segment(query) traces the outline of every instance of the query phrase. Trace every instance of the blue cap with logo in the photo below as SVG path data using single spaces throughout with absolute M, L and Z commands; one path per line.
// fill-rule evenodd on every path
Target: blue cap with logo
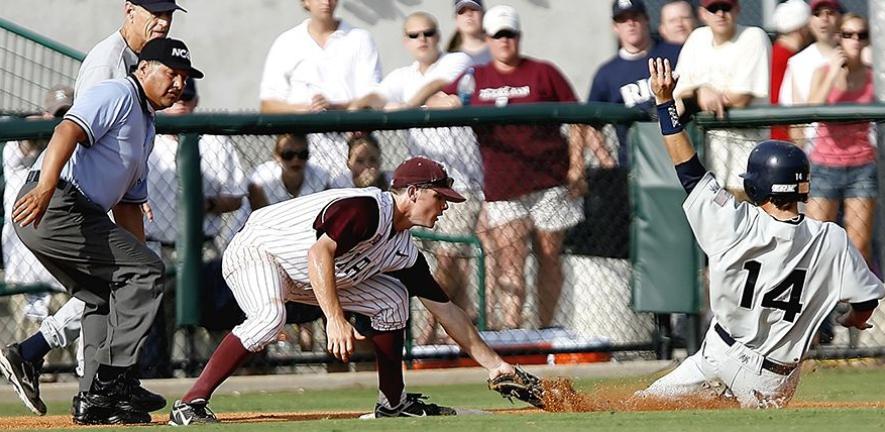
M 646 8 L 642 0 L 614 0 L 612 8 L 612 18 L 615 19 L 621 15 L 627 13 L 639 13 L 647 15 Z

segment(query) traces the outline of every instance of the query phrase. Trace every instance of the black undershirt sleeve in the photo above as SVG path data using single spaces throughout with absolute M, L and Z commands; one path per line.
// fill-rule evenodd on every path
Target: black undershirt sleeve
M 428 264 L 423 254 L 419 252 L 414 266 L 400 270 L 387 273 L 387 274 L 400 280 L 406 286 L 410 297 L 419 297 L 441 303 L 445 303 L 450 301 L 449 297 L 433 277 Z
M 691 159 L 675 166 L 675 167 L 679 180 L 686 192 L 690 194 L 702 177 L 706 174 L 706 170 L 699 160 L 696 153 Z

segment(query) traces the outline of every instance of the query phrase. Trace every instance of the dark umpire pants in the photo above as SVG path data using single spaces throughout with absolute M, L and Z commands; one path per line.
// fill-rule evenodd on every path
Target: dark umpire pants
M 73 295 L 86 303 L 82 321 L 85 367 L 84 376 L 80 383 L 80 391 L 88 391 L 99 364 L 121 367 L 128 367 L 134 365 L 161 302 L 163 293 L 164 265 L 160 258 L 132 235 L 114 223 L 100 207 L 90 201 L 69 183 L 62 180 L 54 192 L 47 210 L 36 229 L 31 225 L 24 228 L 14 223 L 16 232 L 26 246 L 38 259 Z M 36 186 L 36 178 L 24 185 L 18 195 L 18 199 Z

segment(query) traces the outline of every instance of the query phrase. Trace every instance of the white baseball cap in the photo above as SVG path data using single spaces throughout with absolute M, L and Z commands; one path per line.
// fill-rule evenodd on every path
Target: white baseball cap
M 803 0 L 788 0 L 788 1 L 778 4 L 775 9 L 773 16 L 773 23 L 777 32 L 783 34 L 795 31 L 807 25 L 809 21 L 811 13 L 811 7 Z
M 513 7 L 505 5 L 499 5 L 486 10 L 483 20 L 483 28 L 486 34 L 493 35 L 503 30 L 509 30 L 517 33 L 521 33 L 519 16 Z

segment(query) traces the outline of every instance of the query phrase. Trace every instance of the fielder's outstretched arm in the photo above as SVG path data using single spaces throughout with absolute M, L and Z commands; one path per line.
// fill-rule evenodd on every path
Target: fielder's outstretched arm
M 669 59 L 651 58 L 648 63 L 650 78 L 650 86 L 656 100 L 659 120 L 666 148 L 676 169 L 679 179 L 688 194 L 707 171 L 700 162 L 687 134 L 684 130 L 679 118 L 673 94 L 677 78 L 674 78 Z

